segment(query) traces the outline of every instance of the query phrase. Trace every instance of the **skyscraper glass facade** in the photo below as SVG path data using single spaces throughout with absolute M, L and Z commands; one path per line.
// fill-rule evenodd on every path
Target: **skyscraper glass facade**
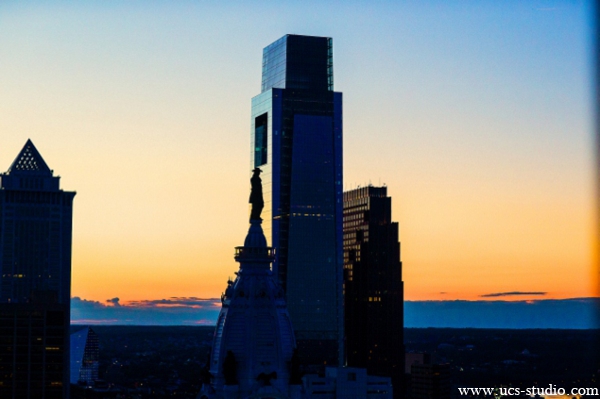
M 307 364 L 343 364 L 342 233 L 342 93 L 333 92 L 332 48 L 330 38 L 292 35 L 286 35 L 264 49 L 262 93 L 252 99 L 251 140 L 251 169 L 261 167 L 265 206 L 262 217 L 266 221 L 263 226 L 267 239 L 278 250 L 273 269 L 285 289 L 289 312 L 295 329 L 300 356 L 305 358 Z

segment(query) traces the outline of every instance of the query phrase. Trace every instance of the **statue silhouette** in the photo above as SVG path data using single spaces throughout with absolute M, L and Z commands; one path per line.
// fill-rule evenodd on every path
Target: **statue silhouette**
M 251 192 L 249 200 L 249 203 L 252 204 L 252 208 L 250 218 L 250 220 L 262 220 L 260 216 L 264 205 L 262 190 L 262 182 L 260 177 L 261 169 L 255 167 L 251 180 Z

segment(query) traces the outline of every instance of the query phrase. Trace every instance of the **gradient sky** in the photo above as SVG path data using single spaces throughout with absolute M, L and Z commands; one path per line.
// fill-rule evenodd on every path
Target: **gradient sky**
M 1 2 L 0 8 L 0 170 L 6 170 L 29 137 L 68 190 L 75 190 L 72 295 L 102 303 L 117 296 L 122 303 L 177 297 L 218 298 L 236 269 L 232 249 L 242 243 L 247 230 L 250 144 L 250 98 L 260 93 L 262 48 L 287 33 L 333 37 L 335 89 L 344 93 L 344 188 L 385 183 L 393 200 L 393 219 L 400 223 L 406 300 L 500 298 L 479 296 L 497 293 L 532 292 L 531 298 L 564 298 L 594 296 L 592 256 L 594 214 L 592 80 L 592 4 L 581 1 L 492 1 L 318 2 L 118 1 L 78 2 Z M 505 299 L 528 299 L 528 295 L 506 295 Z

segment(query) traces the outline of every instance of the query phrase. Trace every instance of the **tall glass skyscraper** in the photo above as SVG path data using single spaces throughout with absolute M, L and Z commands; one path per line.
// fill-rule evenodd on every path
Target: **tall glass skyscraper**
M 342 94 L 333 90 L 332 38 L 294 35 L 287 35 L 263 49 L 262 92 L 252 99 L 251 154 L 250 171 L 257 167 L 263 171 L 262 176 L 265 205 L 263 212 L 265 234 L 277 252 L 273 268 L 285 290 L 290 315 L 296 335 L 299 354 L 305 364 L 343 364 L 343 307 L 342 284 L 343 257 L 342 238 Z

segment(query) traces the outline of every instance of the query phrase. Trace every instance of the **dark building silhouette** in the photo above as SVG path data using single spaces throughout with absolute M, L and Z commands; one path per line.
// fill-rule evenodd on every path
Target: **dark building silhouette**
M 252 99 L 251 156 L 250 170 L 260 167 L 264 194 L 263 225 L 266 238 L 276 248 L 277 254 L 273 269 L 285 290 L 289 313 L 295 330 L 300 360 L 302 364 L 334 365 L 343 364 L 343 308 L 342 285 L 343 254 L 342 239 L 342 94 L 333 91 L 332 38 L 294 35 L 287 35 L 263 49 L 262 92 Z
M 416 364 L 416 365 L 423 364 L 431 364 L 431 357 L 430 353 L 418 352 L 405 353 L 405 375 L 411 375 L 411 367 Z
M 411 367 L 411 387 L 409 397 L 411 399 L 450 399 L 451 395 L 451 377 L 450 366 L 447 364 L 434 364 L 429 363 L 425 364 L 413 364 Z
M 401 386 L 404 374 L 403 311 L 403 286 L 398 233 L 398 223 L 391 221 L 391 198 L 387 196 L 387 188 L 369 186 L 344 192 L 344 277 L 345 323 L 347 362 L 349 366 L 366 368 L 369 374 L 393 377 L 395 398 L 402 394 Z
M 59 187 L 59 177 L 55 177 L 31 141 L 29 139 L 7 172 L 0 175 L 0 397 L 19 399 L 49 399 L 69 397 L 69 341 L 71 262 L 72 206 L 75 193 L 62 191 Z
M 88 326 L 79 326 L 72 329 L 70 335 L 70 383 L 88 386 L 93 386 L 99 377 L 99 342 L 97 334 Z

